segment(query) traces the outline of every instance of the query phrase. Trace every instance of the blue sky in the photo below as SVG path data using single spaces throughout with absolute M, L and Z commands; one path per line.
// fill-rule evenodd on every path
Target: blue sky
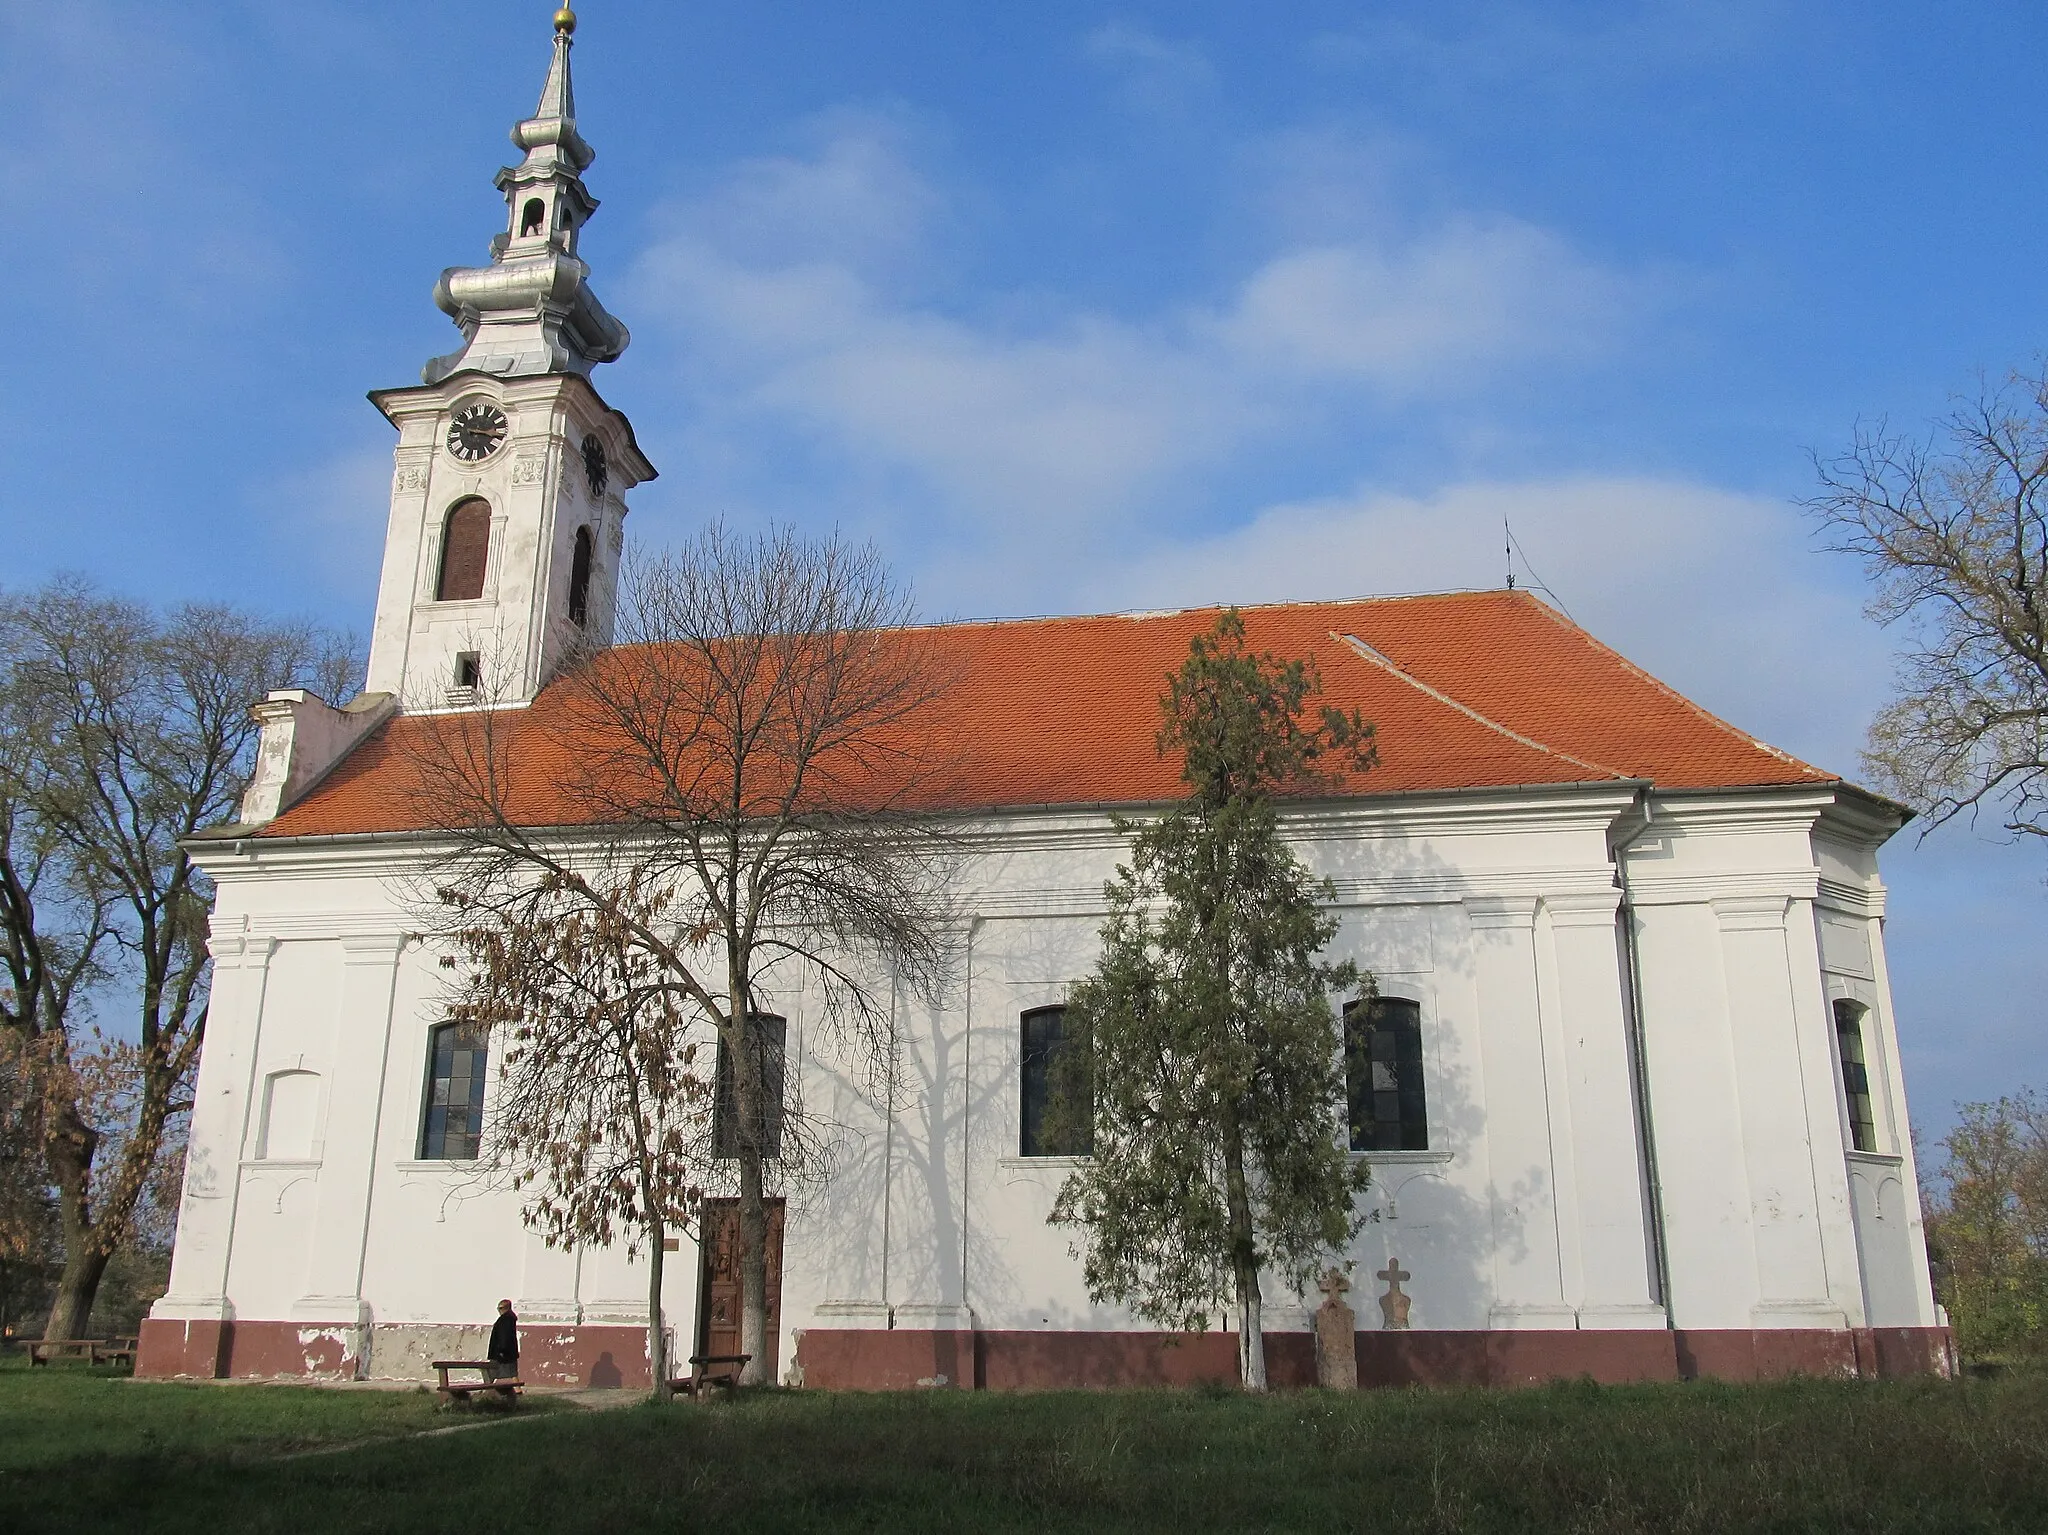
M 1306 0 L 1098 4 L 589 0 L 576 53 L 580 115 L 603 208 L 584 243 L 599 292 L 636 339 L 598 384 L 630 416 L 663 477 L 636 494 L 631 535 L 658 544 L 709 516 L 839 526 L 877 539 L 935 616 L 1049 612 L 1498 585 L 1504 513 L 1541 579 L 1580 622 L 1698 700 L 1789 750 L 1847 773 L 1889 677 L 1889 640 L 1862 617 L 1860 572 L 1818 550 L 1794 502 L 1860 416 L 1922 424 L 1982 373 L 2029 365 L 2043 347 L 2047 12 L 2028 4 L 1327 3 Z M 3 582 L 77 569 L 130 593 L 227 599 L 367 631 L 388 486 L 390 430 L 363 400 L 453 344 L 428 292 L 442 266 L 479 261 L 503 214 L 490 180 L 544 73 L 550 6 L 523 0 L 228 0 L 215 4 L 0 0 L 0 98 L 10 102 L 10 365 L 0 372 Z M 1888 850 L 1894 982 L 1916 1119 L 1939 1134 L 1955 1101 L 2047 1082 L 2044 856 L 1954 828 Z

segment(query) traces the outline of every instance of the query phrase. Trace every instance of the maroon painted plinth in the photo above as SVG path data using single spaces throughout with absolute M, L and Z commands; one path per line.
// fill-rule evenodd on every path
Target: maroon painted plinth
M 918 1388 L 974 1387 L 979 1381 L 975 1332 L 964 1330 L 814 1329 L 798 1333 L 796 1356 L 805 1386 L 827 1389 L 899 1390 Z
M 291 1322 L 249 1321 L 186 1321 L 145 1319 L 139 1330 L 136 1375 L 157 1378 L 252 1378 L 349 1379 L 356 1375 L 355 1328 Z
M 136 1374 L 148 1378 L 352 1379 L 359 1369 L 350 1329 L 289 1322 L 253 1320 L 192 1322 L 151 1319 L 141 1323 Z M 521 1375 L 536 1384 L 597 1388 L 646 1389 L 651 1383 L 644 1328 L 632 1325 L 568 1325 L 526 1324 L 521 1327 Z M 406 1332 L 407 1324 L 379 1324 L 377 1331 Z
M 1844 1330 L 1746 1329 L 1361 1332 L 1355 1336 L 1361 1387 L 1463 1385 L 1509 1387 L 1585 1377 L 1604 1384 L 1700 1378 L 1756 1380 L 1796 1374 L 1864 1378 L 1956 1373 L 1953 1337 L 1945 1327 Z M 948 1388 L 1008 1390 L 1193 1386 L 1236 1381 L 1236 1339 L 1229 1333 L 870 1330 L 813 1329 L 798 1334 L 797 1355 L 806 1387 L 853 1390 Z M 136 1374 L 154 1378 L 350 1378 L 357 1366 L 348 1330 L 292 1322 L 147 1320 L 142 1324 Z M 530 1323 L 522 1327 L 521 1376 L 538 1384 L 643 1390 L 650 1384 L 644 1328 L 623 1324 L 555 1325 Z M 1315 1379 L 1312 1337 L 1292 1332 L 1266 1335 L 1269 1380 L 1276 1388 L 1311 1386 Z
M 135 1371 L 137 1377 L 169 1379 L 178 1378 L 216 1379 L 225 1375 L 231 1323 L 223 1321 L 188 1321 L 145 1319 L 140 1323 Z
M 1356 1340 L 1361 1388 L 1414 1385 L 1511 1387 L 1587 1377 L 1603 1385 L 1711 1377 L 1749 1381 L 1798 1374 L 1868 1378 L 1953 1373 L 1953 1346 L 1947 1328 L 1843 1330 L 1586 1330 L 1361 1332 Z M 882 1390 L 968 1385 L 995 1390 L 1192 1386 L 1236 1381 L 1236 1344 L 1233 1334 L 1015 1331 L 958 1332 L 811 1329 L 799 1334 L 797 1356 L 808 1388 Z M 1279 1388 L 1314 1385 L 1313 1339 L 1303 1332 L 1266 1335 L 1269 1383 Z

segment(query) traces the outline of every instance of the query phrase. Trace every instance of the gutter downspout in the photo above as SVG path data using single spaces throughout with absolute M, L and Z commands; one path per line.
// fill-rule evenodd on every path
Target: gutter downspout
M 1635 908 L 1627 874 L 1626 852 L 1648 831 L 1654 818 L 1649 803 L 1649 789 L 1638 790 L 1636 809 L 1642 820 L 1624 837 L 1610 840 L 1617 887 L 1620 891 L 1620 931 L 1626 959 L 1624 978 L 1628 988 L 1629 1042 L 1636 1100 L 1636 1130 L 1648 1188 L 1652 1263 L 1658 1301 L 1665 1312 L 1667 1328 L 1676 1329 L 1670 1289 L 1667 1234 L 1650 1087 L 1643 1008 L 1642 966 L 1635 924 Z

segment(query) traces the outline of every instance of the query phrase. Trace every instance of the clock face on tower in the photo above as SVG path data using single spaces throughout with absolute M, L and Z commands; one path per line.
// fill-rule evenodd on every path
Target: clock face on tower
M 507 435 L 508 425 L 506 415 L 494 405 L 484 402 L 464 407 L 453 417 L 447 436 L 448 449 L 459 459 L 469 462 L 480 461 L 496 451 Z
M 583 439 L 582 453 L 587 480 L 593 500 L 604 496 L 608 481 L 608 469 L 603 444 L 593 433 Z

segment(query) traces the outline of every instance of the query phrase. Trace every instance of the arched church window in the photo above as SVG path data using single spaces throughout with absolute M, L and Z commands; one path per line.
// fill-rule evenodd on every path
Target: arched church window
M 1057 1005 L 1033 1008 L 1020 1014 L 1020 1155 L 1025 1156 L 1089 1156 L 1093 1150 L 1093 1059 L 1089 1042 L 1068 1028 L 1067 1008 Z
M 431 1030 L 426 1100 L 423 1111 L 419 1144 L 420 1160 L 473 1160 L 478 1156 L 481 1137 L 489 1031 L 473 1024 L 449 1023 L 436 1026 Z
M 1419 1003 L 1396 997 L 1374 997 L 1350 1002 L 1344 1009 L 1343 1021 L 1350 1149 L 1357 1152 L 1429 1149 Z
M 753 1067 L 763 1087 L 762 1119 L 752 1138 L 763 1156 L 770 1159 L 779 1158 L 784 1112 L 787 1030 L 786 1020 L 777 1014 L 751 1014 L 741 1035 L 753 1058 Z M 721 1034 L 716 1053 L 712 1134 L 714 1158 L 736 1158 L 741 1151 L 743 1125 L 738 1103 L 734 1066 L 726 1038 Z
M 445 524 L 436 601 L 476 600 L 483 595 L 491 524 L 491 507 L 483 498 L 472 497 L 459 502 L 450 510 Z
M 542 231 L 546 216 L 546 209 L 543 200 L 537 198 L 529 200 L 525 205 L 522 213 L 520 237 L 538 236 Z
M 571 621 L 581 627 L 587 623 L 589 589 L 592 571 L 593 545 L 591 530 L 588 526 L 578 527 L 575 538 L 568 598 L 568 613 Z

